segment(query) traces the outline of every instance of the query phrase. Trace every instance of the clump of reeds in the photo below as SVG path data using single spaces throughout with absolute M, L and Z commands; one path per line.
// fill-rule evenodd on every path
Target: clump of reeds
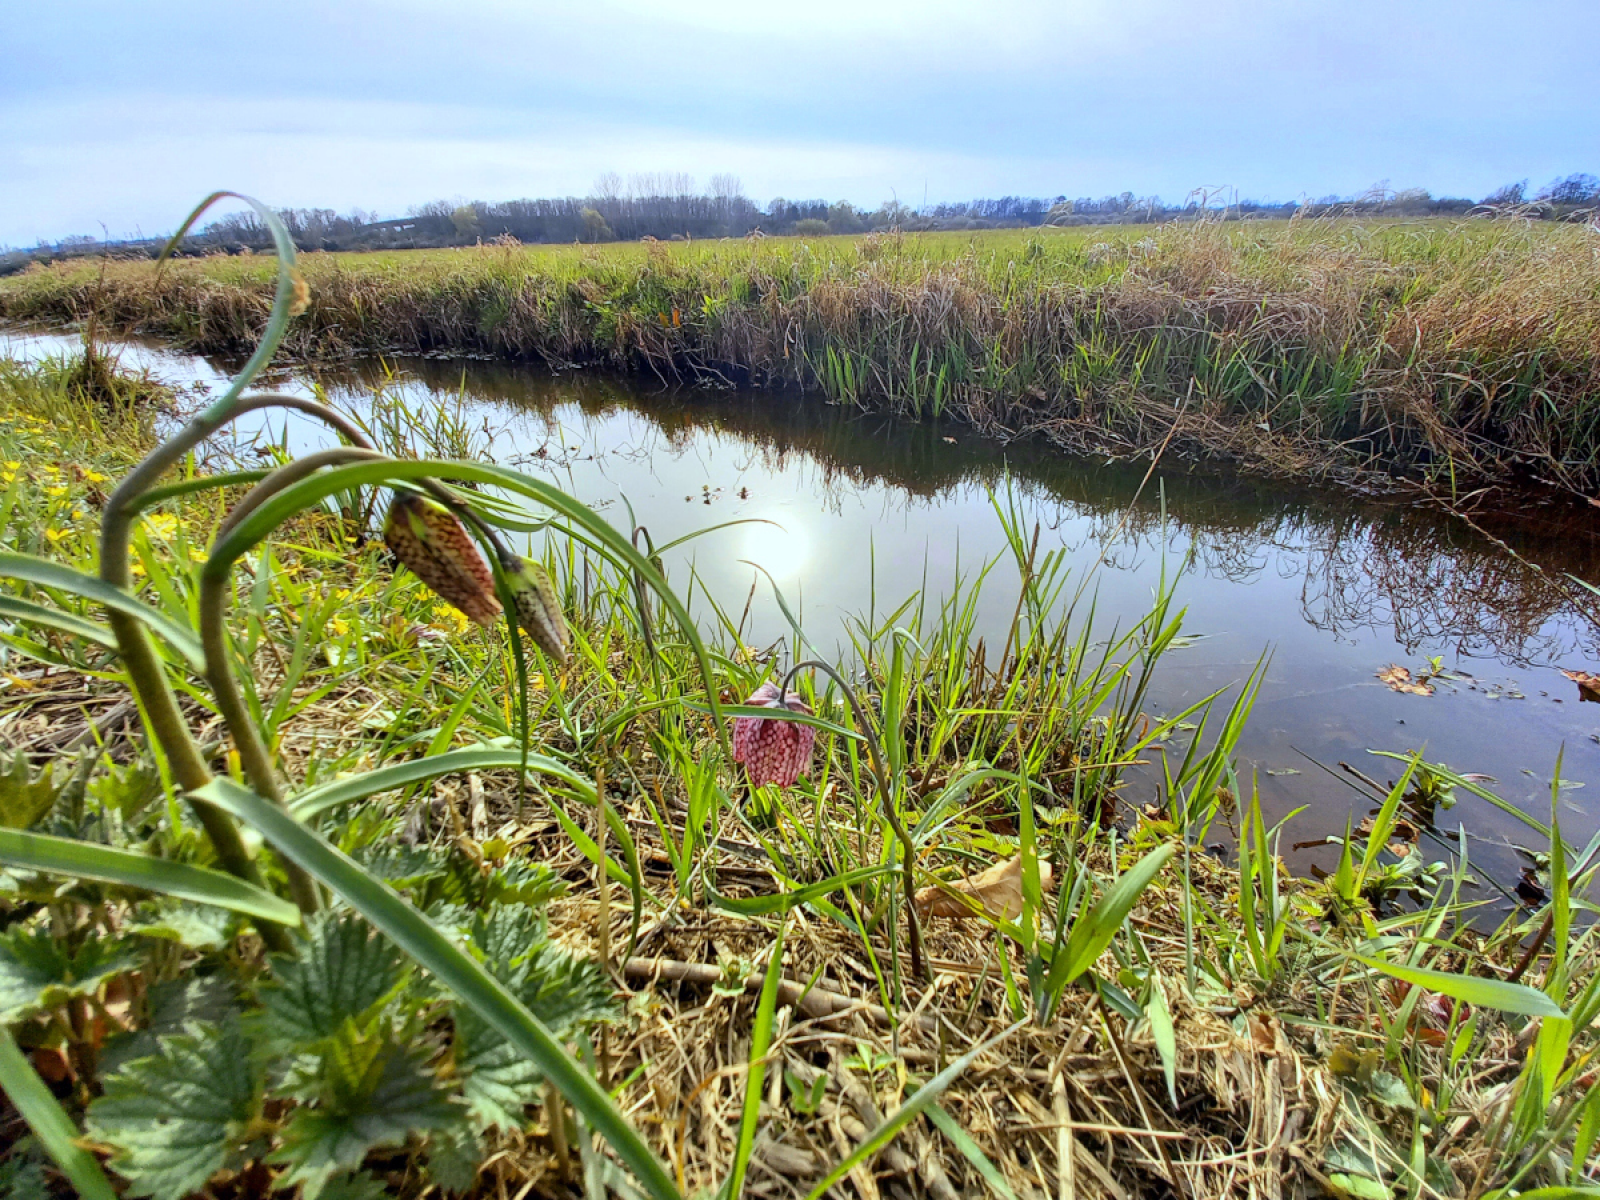
M 835 401 L 956 417 L 1001 435 L 1036 434 L 1068 447 L 1138 454 L 1170 440 L 1177 452 L 1238 461 L 1272 472 L 1309 476 L 1384 470 L 1451 482 L 1528 472 L 1581 488 L 1600 480 L 1600 240 L 1581 226 L 1535 227 L 1506 222 L 1371 224 L 1325 220 L 1266 225 L 1186 223 L 1122 233 L 1068 231 L 885 237 L 815 245 L 781 239 L 683 246 L 538 247 L 320 257 L 306 265 L 316 302 L 287 342 L 298 354 L 458 350 L 562 364 L 597 362 L 670 374 L 820 389 Z M 255 343 L 267 308 L 269 270 L 234 258 L 168 265 L 59 266 L 0 284 L 0 317 L 50 319 L 93 308 L 109 326 L 157 332 L 198 350 L 238 351 Z

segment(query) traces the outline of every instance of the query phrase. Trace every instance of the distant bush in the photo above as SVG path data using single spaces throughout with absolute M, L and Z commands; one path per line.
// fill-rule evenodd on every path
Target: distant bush
M 829 223 L 825 220 L 812 218 L 798 220 L 793 227 L 793 234 L 801 236 L 822 236 L 830 233 Z

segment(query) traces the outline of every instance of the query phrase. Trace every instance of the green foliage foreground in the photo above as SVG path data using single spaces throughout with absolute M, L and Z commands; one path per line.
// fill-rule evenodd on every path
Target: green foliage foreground
M 346 446 L 244 475 L 204 461 L 206 437 L 255 400 L 243 391 L 301 304 L 285 245 L 267 340 L 227 394 L 154 449 L 147 415 L 67 385 L 61 370 L 0 366 L 0 579 L 8 732 L 21 747 L 0 768 L 0 1084 L 31 1131 L 0 1164 L 0 1196 L 37 1196 L 63 1179 L 80 1195 L 217 1196 L 495 1195 L 512 1170 L 549 1194 L 742 1194 L 790 1132 L 838 1130 L 848 1143 L 791 1181 L 815 1197 L 877 1168 L 910 1173 L 929 1194 L 1074 1186 L 1088 1194 L 1251 1194 L 1255 1159 L 1292 1195 L 1585 1195 L 1600 1119 L 1593 1064 L 1600 950 L 1584 897 L 1600 858 L 1540 824 L 1544 898 L 1486 935 L 1468 928 L 1466 841 L 1438 826 L 1434 806 L 1476 783 L 1410 757 L 1324 882 L 1290 880 L 1233 751 L 1262 677 L 1160 722 L 1142 713 L 1151 675 L 1182 638 L 1169 580 L 1146 616 L 1107 639 L 1094 632 L 1088 587 L 996 497 L 1022 587 L 1008 643 L 988 662 L 970 644 L 987 567 L 938 606 L 921 596 L 851 627 L 858 676 L 801 670 L 795 682 L 813 715 L 736 704 L 780 672 L 713 605 L 699 622 L 633 538 L 542 481 L 483 462 L 407 456 L 379 400 L 367 429 L 323 410 Z M 463 517 L 514 602 L 498 553 L 505 535 L 537 535 L 571 638 L 526 643 L 515 619 L 481 634 L 408 575 L 387 571 L 371 531 L 378 492 L 421 488 Z M 804 785 L 737 792 L 724 717 L 809 722 L 823 751 Z M 831 1072 L 794 1050 L 794 1022 L 843 1010 L 885 1022 Z M 643 1032 L 653 1013 L 706 1071 L 703 1079 L 610 1053 L 610 1030 Z M 637 947 L 695 923 L 713 923 L 733 949 L 719 966 L 635 957 Z M 593 868 L 598 923 L 565 895 L 575 875 L 539 860 L 521 833 L 533 813 L 557 831 L 545 855 Z M 713 1153 L 720 1129 L 690 1122 L 702 1086 L 736 1079 L 731 1152 Z M 1015 862 L 1014 904 L 964 898 L 958 881 L 1001 858 Z M 1125 829 L 1116 798 L 1133 762 L 1155 771 L 1154 804 Z M 1257 1063 L 1224 1100 L 1207 1055 Z M 465 777 L 511 839 L 441 790 Z M 1235 861 L 1221 865 L 1198 848 L 1236 821 Z M 925 916 L 937 892 L 975 911 L 969 923 Z M 662 1017 L 675 980 L 713 996 Z M 626 912 L 627 951 L 612 943 L 612 889 Z M 1260 1128 L 1252 1111 L 1298 1113 L 1282 1128 Z M 920 1167 L 897 1144 L 938 1139 Z M 853 971 L 863 995 L 828 993 Z

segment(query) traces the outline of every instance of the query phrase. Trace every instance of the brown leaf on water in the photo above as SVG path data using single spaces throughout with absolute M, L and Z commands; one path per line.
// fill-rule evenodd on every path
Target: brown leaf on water
M 1600 674 L 1562 669 L 1561 674 L 1578 685 L 1579 701 L 1600 702 Z
M 1413 679 L 1410 670 L 1395 663 L 1390 665 L 1376 673 L 1376 677 L 1387 685 L 1390 689 L 1400 693 L 1431 696 L 1435 690 L 1428 683 Z
M 982 911 L 994 918 L 1012 920 L 1022 912 L 1022 864 L 1020 855 L 997 863 L 974 877 L 951 883 L 944 888 L 933 886 L 922 889 L 916 894 L 915 901 L 919 916 L 970 919 L 978 914 L 962 897 L 970 897 Z M 1038 863 L 1041 891 L 1048 891 L 1052 883 L 1052 869 L 1048 862 L 1042 860 Z

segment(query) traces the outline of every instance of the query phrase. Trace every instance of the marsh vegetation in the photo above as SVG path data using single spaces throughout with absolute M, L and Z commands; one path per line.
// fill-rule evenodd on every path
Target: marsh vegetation
M 311 307 L 291 323 L 294 282 L 229 263 L 32 275 L 0 292 L 8 315 L 61 316 L 90 291 L 103 318 L 226 349 L 267 340 L 230 389 L 175 432 L 140 403 L 106 404 L 65 365 L 0 369 L 5 783 L 0 1079 L 16 1111 L 0 1179 L 14 1194 L 113 1195 L 108 1172 L 140 1194 L 248 1197 L 298 1187 L 304 1197 L 540 1194 L 757 1195 L 1495 1195 L 1586 1185 L 1600 1118 L 1591 1062 L 1600 1003 L 1596 935 L 1584 903 L 1600 850 L 1563 839 L 1559 763 L 1547 815 L 1525 813 L 1449 767 L 1398 754 L 1339 838 L 1325 879 L 1294 878 L 1282 867 L 1283 832 L 1234 758 L 1263 678 L 1158 717 L 1146 707 L 1153 681 L 1186 636 L 1174 568 L 1136 619 L 1107 624 L 1086 577 L 997 491 L 1002 552 L 956 588 L 847 625 L 850 654 L 818 666 L 799 618 L 768 651 L 746 645 L 738 615 L 714 605 L 696 622 L 682 600 L 695 586 L 630 519 L 622 528 L 544 478 L 480 458 L 465 427 L 376 400 L 359 416 L 243 390 L 285 335 L 302 352 L 399 344 L 791 379 L 823 387 L 832 350 L 836 399 L 949 412 L 991 429 L 1024 411 L 1129 440 L 1168 397 L 1183 347 L 1216 423 L 1261 417 L 1288 446 L 1315 446 L 1333 394 L 1226 388 L 1211 329 L 1145 271 L 1282 272 L 1304 230 L 1267 249 L 1203 229 L 1155 251 L 1046 245 L 1034 258 L 912 243 L 542 252 L 497 248 L 364 269 L 333 259 L 303 263 Z M 1429 276 L 1427 252 L 1355 234 L 1346 318 L 1355 337 L 1380 301 L 1408 314 L 1499 294 L 1488 265 L 1552 256 L 1578 270 L 1588 244 L 1497 231 Z M 1032 397 L 1049 345 L 1080 320 L 1148 348 L 1138 387 Z M 1540 851 L 1520 901 L 1482 903 L 1472 843 L 1443 814 L 1467 793 L 1503 809 Z M 1528 363 L 1458 315 L 1442 361 L 1527 369 L 1585 413 L 1575 374 L 1588 296 L 1538 343 L 1562 350 Z M 318 449 L 239 464 L 208 436 L 251 407 L 283 402 L 329 424 Z M 1311 353 L 1284 332 L 1297 309 L 1262 289 L 1238 343 L 1252 355 Z M 1418 470 L 1466 429 L 1415 422 L 1383 445 Z M 807 728 L 798 782 L 753 765 L 749 739 L 792 734 Z M 1002 576 L 1015 585 L 999 644 L 979 651 L 975 614 Z M 1536 441 L 1542 417 L 1511 384 L 1491 396 L 1494 419 Z M 420 489 L 443 506 L 405 544 L 383 514 Z M 949 355 L 977 330 L 1003 334 L 956 379 Z M 1155 772 L 1149 803 L 1118 803 L 1134 766 Z M 781 679 L 797 696 L 781 709 L 744 703 Z M 1431 284 L 1381 289 L 1390 259 Z M 565 641 L 529 629 L 527 604 L 567 628 Z M 524 557 L 554 581 L 528 600 Z M 478 302 L 499 295 L 506 308 L 484 325 Z

